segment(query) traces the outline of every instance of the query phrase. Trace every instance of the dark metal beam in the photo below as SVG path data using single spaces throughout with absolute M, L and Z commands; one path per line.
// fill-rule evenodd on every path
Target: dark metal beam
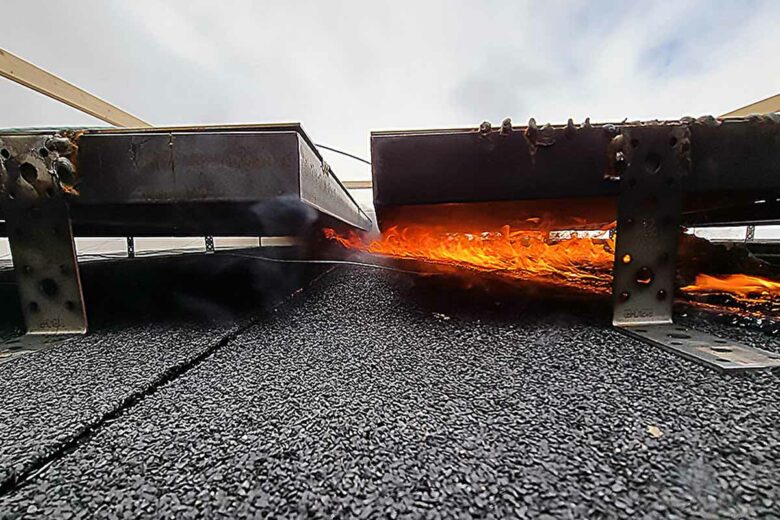
M 690 128 L 690 172 L 683 181 L 686 223 L 692 223 L 699 219 L 714 223 L 707 215 L 725 202 L 732 206 L 743 205 L 743 220 L 750 220 L 753 200 L 780 198 L 780 116 L 771 114 L 743 119 L 716 120 L 710 117 L 667 122 L 574 125 L 571 121 L 567 125 L 538 127 L 533 121 L 526 127 L 503 126 L 499 130 L 483 124 L 480 128 L 420 131 L 375 132 L 371 135 L 374 201 L 381 226 L 384 215 L 392 213 L 400 206 L 428 204 L 583 198 L 615 198 L 618 193 L 619 168 L 625 167 L 616 156 L 615 142 L 636 127 L 648 132 L 667 133 L 673 126 Z
M 284 235 L 296 234 L 315 221 L 333 222 L 366 230 L 372 223 L 330 170 L 298 124 L 227 127 L 192 127 L 176 128 L 71 130 L 66 133 L 74 149 L 70 158 L 76 170 L 60 179 L 72 189 L 68 198 L 75 235 L 83 236 L 113 236 Z M 21 134 L 0 131 L 0 139 Z M 53 130 L 21 132 L 45 135 Z

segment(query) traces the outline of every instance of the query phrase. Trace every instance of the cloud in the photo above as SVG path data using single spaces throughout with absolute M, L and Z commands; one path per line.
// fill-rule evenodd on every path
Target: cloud
M 540 122 L 591 119 L 595 121 L 660 118 L 721 113 L 780 91 L 780 70 L 771 60 L 780 53 L 775 24 L 780 17 L 780 3 L 771 1 L 739 2 L 682 1 L 670 2 L 596 2 L 436 1 L 227 1 L 99 1 L 63 2 L 12 0 L 4 2 L 4 19 L 29 21 L 5 24 L 0 45 L 153 123 L 164 124 L 301 121 L 315 140 L 369 157 L 369 131 L 375 129 L 475 125 L 487 118 L 495 123 L 508 116 L 520 124 L 533 116 Z M 4 81 L 0 83 L 4 126 L 95 124 L 95 120 Z M 369 178 L 369 167 L 327 153 L 334 170 L 344 179 Z

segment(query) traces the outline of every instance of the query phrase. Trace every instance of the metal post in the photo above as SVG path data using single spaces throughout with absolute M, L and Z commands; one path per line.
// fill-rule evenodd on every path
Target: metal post
M 616 165 L 620 166 L 620 191 L 618 199 L 618 216 L 613 295 L 614 308 L 613 323 L 620 330 L 692 360 L 721 371 L 732 371 L 780 366 L 780 355 L 675 324 L 672 309 L 675 284 L 677 248 L 679 238 L 682 202 L 681 182 L 689 169 L 691 148 L 689 128 L 677 125 L 666 135 L 637 128 L 613 138 Z
M 42 135 L 32 136 L 4 137 L 0 142 L 0 202 L 9 232 L 9 240 L 26 327 L 28 334 L 54 334 L 85 333 L 88 327 L 70 218 L 60 179 L 73 174 L 73 165 L 67 157 L 73 150 L 66 138 Z

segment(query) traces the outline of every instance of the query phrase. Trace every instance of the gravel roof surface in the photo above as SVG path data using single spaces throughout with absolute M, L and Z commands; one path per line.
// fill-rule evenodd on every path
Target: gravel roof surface
M 71 337 L 52 348 L 0 362 L 0 489 L 9 485 L 110 414 L 191 363 L 231 337 L 257 313 L 276 304 L 304 282 L 307 276 L 296 268 L 213 256 L 178 258 L 174 261 L 141 259 L 118 270 L 108 263 L 84 266 L 84 279 L 91 325 L 89 335 Z M 0 296 L 0 338 L 18 337 L 21 318 L 16 291 L 6 283 Z M 247 286 L 261 292 L 248 303 Z M 226 305 L 227 299 L 236 305 Z
M 87 336 L 73 338 L 49 350 L 28 354 L 0 364 L 0 481 L 0 485 L 56 450 L 61 444 L 77 436 L 87 427 L 118 407 L 129 396 L 144 390 L 172 366 L 185 363 L 217 343 L 237 327 L 228 325 L 199 326 L 190 324 L 173 325 L 169 324 L 141 325 L 120 330 L 99 330 Z
M 470 289 L 452 290 L 395 273 L 343 267 L 327 275 L 267 319 L 246 330 L 201 363 L 132 406 L 22 486 L 0 497 L 0 516 L 66 516 L 73 511 L 85 516 L 138 517 L 292 516 L 407 517 L 726 517 L 777 516 L 780 509 L 780 378 L 768 372 L 726 377 L 611 330 L 601 307 L 582 304 L 565 308 L 554 302 L 492 301 Z M 739 331 L 740 340 L 780 351 L 778 342 L 757 332 Z

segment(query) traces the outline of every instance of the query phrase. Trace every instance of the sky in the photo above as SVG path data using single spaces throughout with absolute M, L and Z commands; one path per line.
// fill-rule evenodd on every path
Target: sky
M 0 46 L 153 124 L 214 124 L 300 121 L 315 141 L 369 158 L 369 138 L 371 130 L 475 126 L 485 119 L 496 124 L 507 117 L 522 125 L 532 116 L 541 123 L 581 122 L 586 116 L 595 122 L 717 115 L 780 92 L 779 1 L 590 1 L 576 2 L 492 0 L 221 1 L 4 0 Z M 0 77 L 0 126 L 99 125 L 105 124 Z M 323 151 L 342 180 L 370 179 L 369 166 Z

